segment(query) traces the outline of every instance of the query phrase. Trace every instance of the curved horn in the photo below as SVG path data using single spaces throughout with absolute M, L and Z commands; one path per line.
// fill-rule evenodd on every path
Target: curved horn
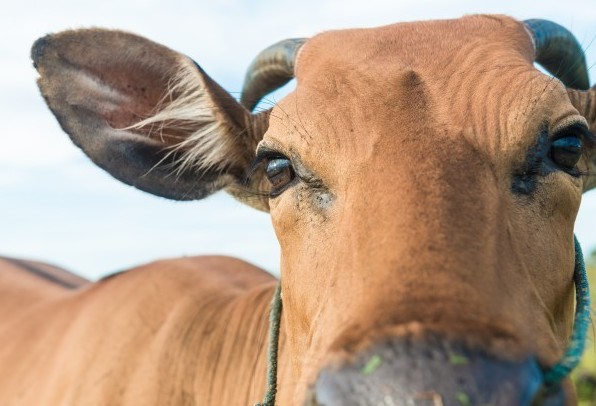
M 272 45 L 259 53 L 248 68 L 241 96 L 241 104 L 251 112 L 265 95 L 281 87 L 291 80 L 294 76 L 295 59 L 301 46 L 306 42 L 306 38 L 299 38 L 295 39 L 287 39 Z
M 542 66 L 550 73 L 561 80 L 565 86 L 578 89 L 585 90 L 589 88 L 589 80 L 587 67 L 583 50 L 581 46 L 573 34 L 565 28 L 551 21 L 536 19 L 524 20 L 525 25 L 530 31 L 534 40 L 536 52 L 536 62 Z

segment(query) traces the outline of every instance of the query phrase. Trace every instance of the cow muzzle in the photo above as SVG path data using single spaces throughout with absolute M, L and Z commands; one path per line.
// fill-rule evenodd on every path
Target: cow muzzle
M 350 361 L 326 367 L 320 373 L 307 398 L 306 406 L 463 406 L 480 405 L 503 406 L 560 406 L 565 404 L 565 395 L 560 386 L 544 387 L 543 373 L 533 356 L 518 362 L 496 358 L 479 350 L 472 350 L 460 344 L 438 340 L 419 340 L 393 339 L 376 345 L 360 353 Z

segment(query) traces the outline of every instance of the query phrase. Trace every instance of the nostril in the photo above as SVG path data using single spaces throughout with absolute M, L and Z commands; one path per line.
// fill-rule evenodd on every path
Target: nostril
M 321 371 L 308 398 L 307 406 L 429 405 L 456 406 L 481 405 L 504 406 L 563 406 L 565 398 L 560 388 L 541 391 L 543 381 L 542 372 L 535 359 L 531 358 L 518 362 L 499 359 L 478 351 L 472 351 L 461 345 L 450 343 L 409 342 L 402 340 L 392 340 L 372 347 L 359 354 L 352 360 L 339 365 L 329 366 Z

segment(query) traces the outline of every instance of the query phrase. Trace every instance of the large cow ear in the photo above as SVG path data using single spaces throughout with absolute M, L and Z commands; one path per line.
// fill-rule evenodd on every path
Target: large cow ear
M 596 134 L 596 85 L 590 89 L 586 91 L 567 88 L 567 91 L 571 102 L 578 111 L 586 120 L 592 134 Z M 583 188 L 585 192 L 596 188 L 596 144 L 585 145 L 585 168 L 581 168 L 585 175 L 583 178 Z
M 263 123 L 267 117 L 252 115 L 216 83 L 195 63 L 187 57 L 141 37 L 120 31 L 91 29 L 68 31 L 40 38 L 32 47 L 32 58 L 40 76 L 38 83 L 46 102 L 72 140 L 98 165 L 123 182 L 153 194 L 176 200 L 200 199 L 224 187 L 241 199 L 244 194 L 240 185 L 266 127 Z M 247 202 L 266 211 L 266 199 L 257 199 Z

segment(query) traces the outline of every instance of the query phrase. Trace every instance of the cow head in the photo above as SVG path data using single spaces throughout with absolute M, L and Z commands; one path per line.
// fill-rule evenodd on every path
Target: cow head
M 577 56 L 544 51 L 555 42 L 537 21 L 522 23 L 503 16 L 473 16 L 457 20 L 399 24 L 378 28 L 326 32 L 308 40 L 286 41 L 262 53 L 249 72 L 241 106 L 188 58 L 132 34 L 99 30 L 71 31 L 39 39 L 32 51 L 44 97 L 71 139 L 96 163 L 122 181 L 146 191 L 173 199 L 200 199 L 221 188 L 257 208 L 269 211 L 280 243 L 284 327 L 296 384 L 295 403 L 330 405 L 363 404 L 461 404 L 530 405 L 542 385 L 541 370 L 555 363 L 566 347 L 573 320 L 573 228 L 582 193 L 595 185 L 594 170 L 594 92 L 575 91 L 533 67 L 536 58 L 568 85 L 587 86 L 584 64 L 574 69 Z M 296 89 L 270 110 L 250 114 L 257 100 L 293 76 L 297 79 Z M 560 388 L 550 388 L 547 398 L 559 405 L 563 396 Z

